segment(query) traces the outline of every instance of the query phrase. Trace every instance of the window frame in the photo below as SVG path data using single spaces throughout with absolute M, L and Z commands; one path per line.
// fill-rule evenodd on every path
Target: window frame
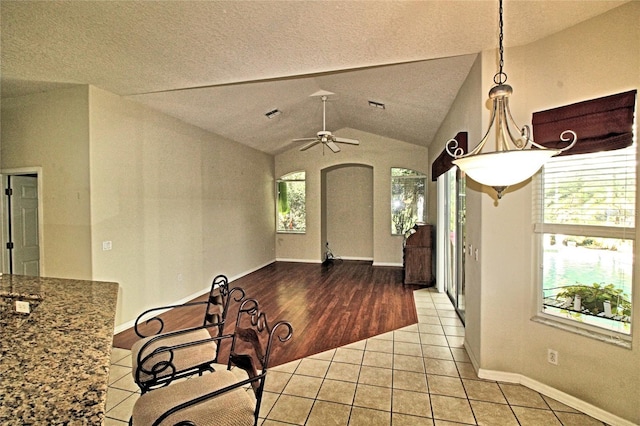
M 283 175 L 275 181 L 275 208 L 276 230 L 277 234 L 306 234 L 306 170 L 297 170 Z M 291 183 L 292 182 L 304 182 L 304 229 L 286 230 L 288 229 L 280 229 L 281 218 L 280 217 L 280 210 L 279 206 L 280 192 L 279 185 L 283 182 Z M 302 174 L 302 178 L 297 177 L 295 176 L 301 174 Z
M 636 237 L 637 219 L 635 219 L 633 227 L 620 227 L 596 225 L 545 223 L 543 217 L 544 187 L 544 166 L 534 179 L 534 187 L 532 229 L 535 265 L 534 284 L 536 302 L 531 320 L 598 340 L 627 348 L 631 347 L 633 332 L 633 320 L 629 324 L 629 333 L 619 331 L 582 322 L 576 319 L 566 318 L 545 312 L 544 303 L 544 239 L 545 235 L 554 233 L 562 235 L 620 239 L 632 241 L 631 290 L 630 298 L 633 300 L 635 292 L 640 291 L 636 282 L 635 265 L 635 255 L 637 251 L 637 241 Z M 635 169 L 635 179 L 634 186 L 637 188 L 638 178 L 638 155 L 637 144 L 634 143 L 631 147 L 625 149 L 633 150 Z M 632 305 L 631 318 L 639 312 L 637 307 Z M 634 206 L 638 206 L 637 190 L 634 194 Z M 612 151 L 599 151 L 605 156 Z
M 389 189 L 390 193 L 390 200 L 389 207 L 391 223 L 391 236 L 404 236 L 408 230 L 417 224 L 426 223 L 427 217 L 428 186 L 427 175 L 424 173 L 417 170 L 405 167 L 391 167 L 389 172 L 390 180 L 390 185 Z M 394 183 L 394 179 L 422 179 L 424 184 L 424 197 L 422 209 L 422 220 L 418 218 L 415 223 L 406 230 L 401 233 L 396 233 L 393 224 L 394 210 L 393 212 L 394 196 L 393 187 Z M 396 169 L 408 171 L 412 172 L 414 174 L 403 176 L 394 176 L 394 171 Z

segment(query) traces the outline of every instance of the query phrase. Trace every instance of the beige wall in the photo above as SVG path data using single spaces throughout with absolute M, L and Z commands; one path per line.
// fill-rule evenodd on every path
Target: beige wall
M 89 147 L 87 143 L 89 131 L 87 86 L 2 100 L 2 127 L 1 166 L 2 170 L 41 167 L 40 177 L 42 205 L 42 243 L 44 250 L 41 265 L 42 273 L 52 277 L 91 279 L 92 270 L 91 256 L 90 201 L 89 172 Z
M 97 88 L 83 87 L 2 100 L 2 170 L 41 167 L 43 210 L 43 275 L 72 278 L 117 281 L 120 288 L 116 327 L 126 325 L 145 309 L 187 299 L 209 287 L 215 274 L 224 273 L 232 279 L 272 262 L 275 258 L 273 157 L 199 129 Z M 102 241 L 112 241 L 112 250 L 102 251 Z
M 342 129 L 335 133 L 340 136 L 360 139 L 360 146 L 341 145 L 341 152 L 335 154 L 329 151 L 322 152 L 322 148 L 318 146 L 302 152 L 296 147 L 275 157 L 275 176 L 279 177 L 291 172 L 302 170 L 306 171 L 306 233 L 301 235 L 276 234 L 276 258 L 284 260 L 320 262 L 324 253 L 324 245 L 322 232 L 321 171 L 334 166 L 344 164 L 359 164 L 373 167 L 373 238 L 371 250 L 373 254 L 373 263 L 379 265 L 402 265 L 402 236 L 391 236 L 390 223 L 390 168 L 395 167 L 410 168 L 424 173 L 428 173 L 428 149 L 352 129 Z M 327 223 L 327 229 L 332 226 Z
M 640 88 L 640 2 L 631 2 L 606 14 L 529 46 L 514 50 L 512 54 L 517 65 L 518 81 L 514 81 L 514 87 L 523 81 L 523 108 L 534 111 L 634 89 Z M 528 377 L 542 382 L 640 425 L 640 349 L 638 343 L 640 336 L 640 315 L 635 315 L 632 324 L 634 344 L 632 349 L 626 349 L 569 333 L 529 321 L 530 313 L 521 309 L 517 328 L 528 338 L 523 340 L 517 368 Z M 535 285 L 532 274 L 522 274 L 526 267 L 533 271 L 532 262 L 521 262 L 522 269 L 516 282 L 522 282 L 524 290 L 519 296 L 523 306 L 532 307 L 531 287 Z M 513 215 L 521 218 L 521 226 L 530 226 L 530 205 L 514 206 Z M 556 368 L 546 362 L 546 351 L 550 346 L 560 352 L 560 365 Z M 640 288 L 635 285 L 634 307 L 640 307 Z M 526 243 L 522 250 L 523 259 L 531 256 L 531 245 Z M 530 201 L 532 184 L 522 190 Z M 636 261 L 635 268 L 636 284 L 640 265 Z M 495 339 L 489 345 L 499 344 L 501 340 Z M 636 260 L 640 245 L 636 244 Z M 529 230 L 522 237 L 531 235 Z M 636 115 L 640 109 L 636 103 Z M 545 86 L 549 90 L 539 90 Z M 584 386 L 590 382 L 594 386 Z
M 480 247 L 478 264 L 467 255 L 466 261 L 468 290 L 466 344 L 481 376 L 521 382 L 577 406 L 593 415 L 604 417 L 615 424 L 640 424 L 640 350 L 637 343 L 640 338 L 640 315 L 635 315 L 632 324 L 634 344 L 632 350 L 531 321 L 537 307 L 537 286 L 532 227 L 532 186 L 529 182 L 508 191 L 498 203 L 490 190 L 477 193 L 470 182 L 467 215 L 468 242 Z M 505 51 L 505 68 L 514 91 L 511 101 L 513 116 L 522 125 L 530 121 L 533 112 L 640 87 L 640 2 L 630 2 L 604 15 L 537 42 Z M 469 126 L 469 116 L 455 109 L 466 109 L 461 104 L 470 101 L 463 89 L 447 121 L 446 134 L 438 136 L 443 141 Z M 483 100 L 491 85 L 496 70 L 495 52 L 483 52 L 480 73 L 474 67 L 469 78 L 482 77 Z M 546 361 L 547 347 L 559 351 L 559 366 L 553 366 Z M 469 132 L 470 146 L 475 146 L 480 136 L 475 128 Z M 635 285 L 634 306 L 640 306 L 640 290 Z M 487 127 L 488 111 L 482 110 L 482 129 Z M 432 156 L 438 155 L 432 145 Z
M 336 132 L 342 136 L 360 138 L 361 147 L 345 146 L 340 154 L 324 153 L 318 148 L 301 153 L 296 147 L 274 158 L 205 132 L 98 89 L 82 87 L 2 101 L 2 169 L 42 166 L 45 256 L 42 260 L 46 275 L 119 281 L 121 294 L 117 325 L 130 320 L 145 307 L 179 299 L 205 288 L 214 274 L 240 275 L 277 258 L 319 262 L 322 257 L 321 171 L 340 164 L 359 164 L 373 167 L 373 256 L 375 264 L 402 264 L 402 238 L 390 235 L 390 167 L 406 167 L 428 173 L 431 160 L 442 150 L 442 142 L 467 129 L 471 147 L 479 140 L 489 115 L 483 105 L 495 70 L 495 52 L 484 52 L 473 68 L 431 150 L 350 129 Z M 629 422 L 640 424 L 640 349 L 640 314 L 633 318 L 633 349 L 622 348 L 530 321 L 536 307 L 536 287 L 531 214 L 531 185 L 527 183 L 506 193 L 498 204 L 487 190 L 470 181 L 467 194 L 467 242 L 479 248 L 479 262 L 467 257 L 467 347 L 481 374 L 517 379 L 552 393 L 556 391 Z M 512 104 L 515 119 L 525 125 L 532 112 L 640 87 L 640 2 L 630 2 L 608 13 L 531 45 L 507 49 L 505 70 L 514 89 Z M 301 235 L 274 234 L 274 177 L 298 170 L 307 171 L 307 234 Z M 435 223 L 435 186 L 429 186 L 429 223 Z M 545 361 L 549 346 L 559 351 L 560 366 L 552 366 Z M 101 242 L 113 241 L 112 251 L 101 251 Z M 636 288 L 633 304 L 640 307 L 640 290 Z
M 232 279 L 274 261 L 274 209 L 273 160 L 271 156 L 227 140 L 92 86 L 90 90 L 91 148 L 92 226 L 94 279 L 118 281 L 121 286 L 117 325 L 129 321 L 146 308 L 175 302 L 207 288 L 215 275 L 223 273 Z M 102 241 L 112 241 L 112 251 L 101 251 Z
M 471 148 L 480 140 L 483 134 L 484 125 L 482 121 L 484 105 L 477 100 L 486 98 L 487 92 L 483 86 L 481 54 L 474 63 L 449 112 L 434 139 L 430 148 L 430 164 L 438 157 L 444 148 L 445 143 L 459 132 L 464 131 L 468 132 L 468 142 Z M 481 303 L 482 299 L 481 284 L 482 263 L 467 255 L 465 259 L 465 284 L 466 302 L 465 307 L 467 348 L 471 356 L 475 359 L 480 359 L 481 339 Z M 482 212 L 480 208 L 483 196 L 483 187 L 467 179 L 466 200 L 467 211 L 466 220 L 466 243 L 468 247 L 478 248 L 482 253 Z M 437 193 L 436 182 L 431 182 L 429 188 L 430 223 L 436 226 L 436 219 Z

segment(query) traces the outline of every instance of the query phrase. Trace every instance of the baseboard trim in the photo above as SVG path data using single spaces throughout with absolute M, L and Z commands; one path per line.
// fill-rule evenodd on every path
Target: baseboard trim
M 373 266 L 382 266 L 399 267 L 403 267 L 402 263 L 379 262 L 375 262 L 373 258 L 346 257 L 342 256 L 338 256 L 333 260 L 339 260 L 339 259 L 343 260 L 366 261 L 371 261 Z M 276 261 L 281 262 L 286 262 L 309 263 L 322 263 L 322 261 L 314 259 L 297 259 L 281 258 L 277 258 Z
M 287 262 L 306 263 L 322 263 L 322 261 L 321 260 L 313 259 L 298 259 L 280 258 L 276 258 L 276 260 L 274 261 L 281 262 Z
M 333 259 L 338 260 L 345 260 L 356 261 L 373 262 L 374 259 L 369 257 L 358 257 L 342 256 L 338 256 Z
M 560 402 L 581 412 L 597 419 L 607 424 L 619 426 L 637 426 L 636 424 L 613 414 L 573 396 L 564 392 L 521 374 L 498 371 L 494 370 L 478 369 L 472 357 L 472 363 L 476 369 L 478 377 L 482 379 L 504 382 L 520 384 Z M 465 347 L 467 346 L 465 341 Z
M 403 264 L 401 263 L 383 262 L 376 262 L 374 261 L 372 265 L 373 266 L 379 266 L 398 267 L 403 267 Z
M 466 338 L 463 345 L 471 361 L 473 367 L 476 372 L 476 373 L 480 370 L 479 363 L 477 359 L 476 354 L 471 350 L 470 346 L 466 340 Z
M 211 288 L 210 284 L 198 291 L 176 301 L 166 304 L 169 305 L 181 305 L 186 303 L 209 292 Z M 270 261 L 256 267 L 233 276 L 227 276 L 229 283 L 231 283 L 236 280 L 260 269 L 274 262 L 275 261 Z M 135 319 L 114 327 L 114 335 L 133 327 L 136 321 Z M 141 318 L 141 322 L 166 312 L 171 309 L 165 309 L 163 310 L 155 311 Z M 212 281 L 214 277 L 213 275 L 209 280 Z

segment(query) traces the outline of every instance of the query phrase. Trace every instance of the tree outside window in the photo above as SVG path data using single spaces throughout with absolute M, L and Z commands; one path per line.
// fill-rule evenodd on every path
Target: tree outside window
M 306 192 L 305 171 L 288 174 L 277 180 L 277 204 L 276 208 L 277 212 L 277 232 L 302 233 L 306 232 L 306 219 L 305 200 Z
M 426 175 L 414 170 L 402 168 L 391 168 L 391 231 L 392 235 L 403 235 L 410 229 L 416 225 L 416 223 L 425 223 L 426 200 L 426 191 L 427 179 Z

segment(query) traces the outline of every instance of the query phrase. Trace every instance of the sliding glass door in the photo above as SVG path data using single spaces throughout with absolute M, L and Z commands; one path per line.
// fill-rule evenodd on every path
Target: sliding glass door
M 464 273 L 465 251 L 465 222 L 466 206 L 465 191 L 466 187 L 464 174 L 456 166 L 438 178 L 445 180 L 441 186 L 442 192 L 441 198 L 445 207 L 441 210 L 442 218 L 439 222 L 446 232 L 439 234 L 443 237 L 438 242 L 441 246 L 439 251 L 442 256 L 442 261 L 438 263 L 442 270 L 441 276 L 444 281 L 444 289 L 449 296 L 462 321 L 464 322 L 465 304 L 465 277 Z

